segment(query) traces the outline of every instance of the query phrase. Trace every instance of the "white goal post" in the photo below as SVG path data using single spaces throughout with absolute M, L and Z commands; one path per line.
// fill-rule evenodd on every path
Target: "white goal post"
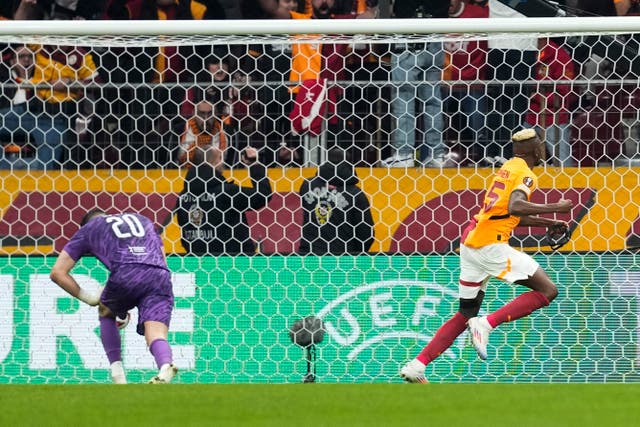
M 0 35 L 7 36 L 37 35 L 42 36 L 88 36 L 92 35 L 109 36 L 155 36 L 242 35 L 264 36 L 269 35 L 315 34 L 376 35 L 472 33 L 601 33 L 632 33 L 640 31 L 640 23 L 637 17 L 559 17 L 555 18 L 511 18 L 484 20 L 474 19 L 401 19 L 331 20 L 257 20 L 189 21 L 187 26 L 183 21 L 74 21 L 70 23 L 66 21 L 6 21 L 0 27 Z

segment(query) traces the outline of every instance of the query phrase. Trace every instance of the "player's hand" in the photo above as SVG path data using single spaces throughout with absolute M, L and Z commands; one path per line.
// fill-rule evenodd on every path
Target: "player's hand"
M 81 288 L 78 295 L 78 299 L 91 306 L 97 306 L 99 303 L 103 288 L 95 291 L 88 291 Z
M 557 207 L 556 212 L 563 213 L 565 213 L 570 212 L 573 207 L 573 201 L 569 199 L 562 199 L 558 202 L 556 203 Z
M 571 230 L 567 222 L 561 221 L 554 221 L 554 223 L 548 227 L 546 232 L 545 239 L 547 243 L 550 247 L 554 251 L 559 249 L 570 241 L 571 237 Z
M 561 220 L 554 220 L 553 225 L 552 223 L 551 227 L 555 227 L 559 228 L 561 227 L 567 229 L 569 228 L 569 223 L 565 221 Z
M 253 164 L 257 161 L 258 157 L 258 151 L 253 147 L 247 147 L 242 153 L 241 159 L 243 163 L 249 166 Z

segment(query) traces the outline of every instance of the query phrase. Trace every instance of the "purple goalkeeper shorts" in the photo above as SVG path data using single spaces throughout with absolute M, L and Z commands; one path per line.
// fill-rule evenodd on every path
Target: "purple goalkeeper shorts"
M 139 315 L 137 329 L 138 334 L 144 335 L 144 321 L 156 321 L 164 323 L 169 327 L 174 301 L 170 272 L 160 268 L 137 264 L 130 264 L 119 267 L 117 271 L 111 273 L 101 297 L 100 302 L 110 309 L 112 313 L 123 318 L 130 309 L 137 307 Z

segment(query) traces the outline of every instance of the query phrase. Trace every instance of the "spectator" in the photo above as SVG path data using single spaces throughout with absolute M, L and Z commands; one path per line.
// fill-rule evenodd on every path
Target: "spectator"
M 193 82 L 195 78 L 193 70 L 197 72 L 203 69 L 202 59 L 211 53 L 211 46 L 173 46 L 147 47 L 142 48 L 132 47 L 111 49 L 103 57 L 103 68 L 109 70 L 109 81 L 127 83 L 147 83 L 134 89 L 126 85 L 113 93 L 109 91 L 107 100 L 112 110 L 116 109 L 127 115 L 116 124 L 124 133 L 119 138 L 127 140 L 130 147 L 124 152 L 127 157 L 131 156 L 133 161 L 138 161 L 142 157 L 160 158 L 159 163 L 163 165 L 170 161 L 170 152 L 162 148 L 173 146 L 182 130 L 183 122 L 179 115 L 179 107 L 186 97 L 183 83 Z M 104 18 L 115 20 L 181 20 L 224 19 L 224 12 L 216 1 L 176 0 L 111 0 Z M 122 99 L 132 100 L 123 104 Z
M 291 93 L 285 85 L 292 68 L 292 43 L 272 43 L 252 46 L 253 51 L 258 52 L 257 71 L 263 76 L 264 82 L 258 93 L 258 98 L 265 107 L 265 119 L 261 125 L 266 141 L 267 149 L 260 151 L 262 161 L 267 165 L 271 165 L 278 161 L 284 164 L 296 159 L 295 144 L 289 136 L 291 124 L 287 116 L 291 106 Z M 261 19 L 272 18 L 260 6 L 259 0 L 244 0 L 243 5 L 245 19 Z M 278 0 L 278 7 L 299 13 L 302 2 L 295 0 Z
M 488 80 L 499 80 L 498 84 L 491 85 L 488 90 L 489 94 L 488 107 L 491 112 L 487 119 L 490 132 L 489 138 L 492 142 L 487 145 L 485 163 L 492 164 L 501 164 L 512 156 L 510 143 L 512 133 L 520 127 L 523 121 L 523 116 L 528 109 L 528 104 L 531 87 L 529 83 L 532 79 L 534 66 L 537 55 L 537 39 L 533 37 L 513 37 L 509 38 L 488 38 Z M 490 19 L 523 17 L 523 15 L 498 0 L 488 0 L 489 15 Z M 471 0 L 481 5 L 487 5 L 487 0 Z
M 192 87 L 187 92 L 187 100 L 182 104 L 181 111 L 183 117 L 191 117 L 193 113 L 192 106 L 200 100 L 206 100 L 216 106 L 216 115 L 224 124 L 226 140 L 226 144 L 230 149 L 225 151 L 227 165 L 234 166 L 239 163 L 239 152 L 245 147 L 250 145 L 256 147 L 264 143 L 259 133 L 260 120 L 264 116 L 263 105 L 257 101 L 257 90 L 252 83 L 251 75 L 239 70 L 230 75 L 230 68 L 229 63 L 226 59 L 221 60 L 216 57 L 212 57 L 206 60 L 206 72 L 199 80 L 201 85 L 208 81 L 210 86 L 206 88 L 199 86 Z
M 59 19 L 63 20 L 80 19 L 99 19 L 103 14 L 106 6 L 107 0 L 21 0 L 14 17 L 17 20 Z
M 487 40 L 471 40 L 446 41 L 444 45 L 448 60 L 448 64 L 445 69 L 443 78 L 447 80 L 470 82 L 452 85 L 449 96 L 451 100 L 456 100 L 459 105 L 454 111 L 463 114 L 467 120 L 466 128 L 470 130 L 471 136 L 469 140 L 463 137 L 464 126 L 459 127 L 460 139 L 466 146 L 466 156 L 472 165 L 484 157 L 484 148 L 487 142 L 485 118 L 487 110 L 485 91 L 485 85 L 472 82 L 486 80 Z M 462 0 L 451 0 L 449 11 L 449 18 L 488 18 L 488 9 L 474 4 L 468 4 Z
M 291 70 L 292 54 L 291 44 L 283 43 L 270 43 L 272 44 L 257 45 L 251 48 L 259 50 L 262 49 L 259 53 L 258 70 L 265 75 L 266 81 L 277 81 L 284 82 Z M 243 0 L 243 14 L 245 19 L 267 19 L 272 17 L 261 8 L 259 0 Z M 278 0 L 278 8 L 299 13 L 299 7 L 300 3 L 296 0 Z
M 251 255 L 256 252 L 256 244 L 251 238 L 245 214 L 247 210 L 256 210 L 266 206 L 272 195 L 272 188 L 264 166 L 257 162 L 257 150 L 251 146 L 245 149 L 243 155 L 243 161 L 248 167 L 253 188 L 246 188 L 227 181 L 222 174 L 223 166 L 222 151 L 213 147 L 205 150 L 197 150 L 195 158 L 196 166 L 190 169 L 185 179 L 184 187 L 177 204 L 177 217 L 182 233 L 181 243 L 188 253 L 195 255 L 233 255 L 240 254 Z
M 572 54 L 577 63 L 577 80 L 585 80 L 589 82 L 584 88 L 580 104 L 586 108 L 596 105 L 610 105 L 605 97 L 612 96 L 614 100 L 620 100 L 624 103 L 618 106 L 622 108 L 622 150 L 612 149 L 605 148 L 606 154 L 615 159 L 615 165 L 640 165 L 640 123 L 634 95 L 638 88 L 637 82 L 640 75 L 640 58 L 638 54 L 640 47 L 640 36 L 636 33 L 609 35 L 600 34 L 585 37 L 584 43 Z M 637 0 L 573 0 L 577 5 L 576 13 L 580 16 L 640 16 L 640 7 Z M 622 83 L 607 82 L 603 87 L 602 80 L 614 80 Z
M 7 48 L 2 56 L 2 66 L 0 79 L 10 82 L 10 84 L 2 87 L 3 91 L 0 95 L 0 108 L 12 107 L 17 110 L 19 106 L 26 109 L 26 101 L 32 98 L 34 92 L 32 87 L 28 86 L 20 86 L 21 83 L 28 82 L 32 79 L 34 71 L 35 59 L 35 54 L 28 45 L 12 45 Z
M 2 81 L 7 81 L 11 84 L 5 86 L 0 98 L 0 111 L 4 112 L 3 117 L 6 129 L 16 129 L 12 131 L 0 132 L 0 136 L 5 136 L 12 141 L 4 146 L 5 158 L 0 159 L 0 168 L 5 169 L 13 168 L 20 169 L 25 167 L 25 163 L 19 158 L 25 151 L 25 147 L 17 142 L 22 139 L 25 143 L 29 140 L 29 136 L 20 131 L 19 127 L 30 128 L 35 128 L 35 118 L 27 112 L 28 101 L 33 98 L 34 89 L 20 85 L 25 82 L 29 82 L 33 76 L 35 58 L 34 53 L 28 46 L 23 45 L 9 46 L 7 54 L 2 57 L 8 62 L 8 66 L 2 68 Z M 10 159 L 6 156 L 15 157 L 15 159 Z
M 38 0 L 21 0 L 18 5 L 13 16 L 14 20 L 36 20 L 44 18 L 45 10 L 39 3 Z
M 240 69 L 230 74 L 231 67 L 226 59 L 221 60 L 216 57 L 210 57 L 206 62 L 206 72 L 200 79 L 201 84 L 208 81 L 210 86 L 205 89 L 200 86 L 190 88 L 187 92 L 187 101 L 183 103 L 181 110 L 183 117 L 193 116 L 192 105 L 196 102 L 204 99 L 216 106 L 216 115 L 223 122 L 227 145 L 230 149 L 225 151 L 226 163 L 231 166 L 235 166 L 239 161 L 239 152 L 246 146 L 257 146 L 263 143 L 261 138 L 257 138 L 261 118 L 264 116 L 262 103 L 257 102 L 257 90 L 252 84 L 252 77 Z
M 629 10 L 635 2 L 635 0 L 573 0 L 567 3 L 575 4 L 575 8 L 581 16 L 623 16 L 627 14 Z
M 224 153 L 227 147 L 227 139 L 224 130 L 223 118 L 217 116 L 214 105 L 204 99 L 197 104 L 194 116 L 187 121 L 178 150 L 177 160 L 180 165 L 185 164 L 189 167 L 193 166 L 193 161 L 197 149 L 204 150 L 211 147 L 215 147 Z
M 220 115 L 229 115 L 230 108 L 233 91 L 231 87 L 231 82 L 230 61 L 226 59 L 221 59 L 214 56 L 209 56 L 205 61 L 205 70 L 198 74 L 197 81 L 200 85 L 189 88 L 186 94 L 186 98 L 181 107 L 181 117 L 188 118 L 194 114 L 194 107 L 199 101 L 206 100 L 214 105 L 218 106 Z
M 0 2 L 0 19 L 12 19 L 14 16 L 16 10 L 20 4 L 22 0 L 7 0 Z
M 637 13 L 638 9 L 638 0 L 614 0 L 615 7 L 617 16 L 623 16 L 630 15 Z
M 320 166 L 316 176 L 304 181 L 299 192 L 302 201 L 303 215 L 303 225 L 299 253 L 320 255 L 329 254 L 362 254 L 369 250 L 374 240 L 373 222 L 369 200 L 363 191 L 357 186 L 358 179 L 352 164 L 346 160 L 342 149 L 335 147 L 328 152 L 328 161 Z
M 35 54 L 30 46 L 16 44 L 18 45 L 10 45 L 3 53 L 0 80 L 11 83 L 2 87 L 3 91 L 0 95 L 0 107 L 5 108 L 13 106 L 16 110 L 20 107 L 26 108 L 26 102 L 33 97 L 33 87 L 29 86 L 20 86 L 21 83 L 30 82 L 33 77 L 33 73 L 35 64 Z
M 350 14 L 348 13 L 359 14 L 365 12 L 367 6 L 365 0 L 335 0 L 333 8 L 333 13 L 340 14 Z M 311 13 L 312 9 L 312 0 L 304 0 L 304 13 Z
M 260 122 L 264 114 L 264 108 L 262 104 L 257 101 L 257 90 L 252 84 L 252 78 L 250 74 L 240 70 L 233 73 L 232 80 L 232 86 L 230 92 L 230 101 L 227 124 L 230 129 L 231 138 L 230 149 L 227 154 L 226 160 L 229 165 L 235 166 L 239 161 L 239 154 L 247 146 L 257 147 L 264 144 L 263 139 L 259 133 Z
M 538 92 L 532 95 L 529 110 L 525 118 L 525 126 L 535 128 L 539 134 L 544 135 L 548 152 L 551 153 L 553 165 L 570 166 L 574 165 L 575 161 L 572 157 L 570 141 L 570 118 L 576 99 L 571 84 L 563 83 L 555 83 L 551 85 L 540 85 Z M 540 38 L 539 43 L 540 52 L 536 70 L 536 80 L 543 82 L 556 82 L 564 80 L 573 80 L 575 76 L 574 63 L 568 52 L 549 38 Z
M 187 20 L 224 19 L 224 11 L 217 1 L 205 0 L 200 1 L 189 0 L 111 0 L 105 16 L 109 19 L 134 20 Z M 186 47 L 182 48 L 175 46 L 162 46 L 155 51 L 151 50 L 147 51 L 150 58 L 154 58 L 153 66 L 146 76 L 146 81 L 160 83 L 182 81 L 193 81 L 194 77 L 189 70 L 202 70 L 202 61 L 204 46 L 196 55 Z
M 391 63 L 391 73 L 392 83 L 396 89 L 391 105 L 391 110 L 397 124 L 392 134 L 393 155 L 381 162 L 384 167 L 414 167 L 417 149 L 419 163 L 427 167 L 447 167 L 454 166 L 455 155 L 449 152 L 443 141 L 443 119 L 441 87 L 440 82 L 444 65 L 444 50 L 441 42 L 430 42 L 426 43 L 395 43 L 392 48 Z M 413 18 L 448 18 L 449 0 L 407 0 L 393 2 L 393 16 L 398 19 Z M 416 98 L 422 105 L 422 111 L 424 134 L 424 143 L 419 143 L 416 138 L 417 119 L 416 114 Z
M 298 94 L 301 85 L 305 84 L 311 86 L 308 82 L 317 81 L 329 81 L 328 96 L 332 109 L 335 110 L 335 100 L 340 99 L 342 90 L 334 83 L 345 79 L 345 59 L 348 46 L 344 44 L 319 44 L 301 43 L 292 45 L 292 62 L 289 80 L 292 85 L 291 94 Z M 273 0 L 260 0 L 261 5 L 266 14 L 278 19 L 332 19 L 374 18 L 377 13 L 377 0 L 370 0 L 367 4 L 367 9 L 362 13 L 358 15 L 351 14 L 339 15 L 332 14 L 335 4 L 335 0 L 311 0 L 312 9 L 310 13 L 301 13 L 295 12 Z M 340 135 L 344 135 L 345 126 L 333 111 L 329 115 L 329 132 L 334 137 L 332 143 L 337 143 Z M 284 146 L 281 153 L 285 155 L 288 151 Z M 302 99 L 295 102 L 302 103 Z
M 0 111 L 0 115 L 4 120 L 0 133 L 12 134 L 17 131 L 23 131 L 31 136 L 36 146 L 36 158 L 25 166 L 33 169 L 53 169 L 62 167 L 64 139 L 69 130 L 69 121 L 74 117 L 76 130 L 83 133 L 90 118 L 80 103 L 85 97 L 84 86 L 94 81 L 98 75 L 91 54 L 79 47 L 67 46 L 58 47 L 44 46 L 36 48 L 34 72 L 30 82 L 38 86 L 33 97 L 21 108 L 14 110 L 15 100 L 13 106 Z
M 242 19 L 242 10 L 240 2 L 236 0 L 200 0 L 201 3 L 207 4 L 212 8 L 216 10 L 216 18 L 207 18 L 210 19 L 224 19 L 231 20 Z

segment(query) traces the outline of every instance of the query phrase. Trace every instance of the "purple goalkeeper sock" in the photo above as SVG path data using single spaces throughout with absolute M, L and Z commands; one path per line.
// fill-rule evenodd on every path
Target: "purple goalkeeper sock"
M 162 367 L 164 364 L 168 364 L 172 363 L 172 354 L 171 349 L 168 343 L 165 339 L 160 338 L 153 341 L 150 346 L 149 349 L 151 353 L 154 357 L 158 368 Z
M 100 324 L 100 336 L 106 354 L 110 364 L 117 361 L 121 361 L 121 340 L 120 333 L 116 325 L 115 318 L 101 317 L 99 318 Z

